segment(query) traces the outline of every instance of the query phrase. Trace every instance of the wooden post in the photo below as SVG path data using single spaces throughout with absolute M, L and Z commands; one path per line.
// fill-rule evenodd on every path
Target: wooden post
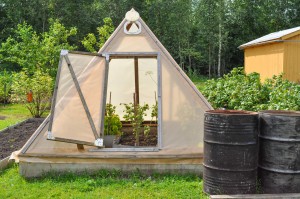
M 138 58 L 136 57 L 134 57 L 134 63 L 135 79 L 135 91 L 136 97 L 135 95 L 136 104 L 139 104 L 139 76 L 138 71 L 139 73 L 138 68 Z
M 111 99 L 112 93 L 110 92 L 109 100 L 109 104 L 111 104 Z
M 84 150 L 84 145 L 82 144 L 77 144 L 77 149 L 80 151 Z
M 102 106 L 103 106 L 101 110 L 101 115 L 100 132 L 100 137 L 104 138 L 104 121 L 105 115 L 106 103 L 107 93 L 108 81 L 109 67 L 109 63 L 110 59 L 109 55 L 106 55 L 105 58 L 105 69 L 103 90 L 102 95 L 103 93 L 102 100 Z

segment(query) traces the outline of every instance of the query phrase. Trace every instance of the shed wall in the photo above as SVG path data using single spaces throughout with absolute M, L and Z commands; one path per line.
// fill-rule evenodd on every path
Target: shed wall
M 287 79 L 291 81 L 298 82 L 300 82 L 300 41 L 300 35 L 298 35 L 288 39 L 287 42 L 284 42 L 284 69 L 283 67 L 284 77 Z
M 271 78 L 273 75 L 277 75 L 283 72 L 283 68 L 284 48 L 284 44 L 282 43 L 272 43 L 274 44 L 270 44 L 248 48 L 245 49 L 245 72 L 248 74 L 253 72 L 257 72 L 260 73 L 261 77 L 261 81 L 263 81 L 267 78 Z

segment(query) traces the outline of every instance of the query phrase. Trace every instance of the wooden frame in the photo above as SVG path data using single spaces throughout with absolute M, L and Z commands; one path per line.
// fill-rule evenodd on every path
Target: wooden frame
M 57 96 L 58 87 L 61 71 L 62 63 L 64 55 L 68 54 L 68 51 L 66 50 L 62 50 L 60 54 L 60 58 L 59 62 L 58 69 L 56 77 L 55 87 L 54 90 L 53 97 L 51 105 L 50 118 L 48 132 L 50 132 L 51 134 L 52 129 L 54 113 L 55 113 L 55 107 Z
M 93 120 L 86 102 L 79 84 L 78 80 L 76 76 L 72 65 L 69 59 L 68 54 L 70 53 L 75 54 L 79 54 L 93 56 L 100 56 L 101 58 L 101 54 L 93 53 L 80 52 L 76 51 L 72 51 L 62 50 L 61 53 L 59 64 L 59 68 L 57 74 L 54 93 L 53 96 L 54 96 L 52 101 L 51 112 L 49 122 L 48 135 L 47 140 L 57 141 L 71 143 L 87 145 L 94 146 L 95 144 L 91 142 L 87 142 L 73 139 L 69 139 L 57 137 L 53 137 L 52 132 L 52 128 L 55 111 L 56 102 L 58 89 L 59 81 L 61 73 L 63 60 L 64 58 L 66 62 L 71 76 L 76 89 L 84 109 L 91 128 L 96 140 L 100 138 L 97 131 Z
M 74 51 L 69 51 L 63 50 L 61 53 L 61 57 L 59 65 L 54 93 L 54 97 L 52 102 L 51 113 L 49 123 L 48 134 L 52 129 L 53 119 L 55 111 L 56 100 L 59 82 L 62 64 L 63 59 L 65 59 L 76 89 L 78 93 L 83 106 L 87 117 L 96 140 L 104 137 L 104 122 L 106 102 L 108 81 L 109 67 L 109 63 L 111 59 L 134 59 L 135 67 L 135 82 L 138 81 L 137 70 L 138 72 L 138 59 L 141 58 L 157 59 L 158 97 L 158 119 L 157 124 L 158 128 L 157 141 L 157 147 L 120 148 L 110 149 L 105 149 L 105 151 L 157 151 L 162 148 L 162 136 L 161 132 L 162 130 L 161 123 L 162 125 L 161 118 L 162 111 L 161 102 L 161 64 L 161 57 L 159 52 L 115 52 L 99 54 L 100 53 L 90 53 Z M 105 57 L 105 71 L 102 90 L 102 103 L 100 109 L 101 114 L 100 129 L 99 136 L 85 99 L 82 92 L 78 81 L 68 56 L 68 53 L 94 56 Z M 77 140 L 73 139 L 69 139 L 57 137 L 52 137 L 50 136 L 49 140 L 64 142 L 86 145 L 95 146 L 94 143 Z M 103 151 L 104 149 L 94 149 L 91 151 Z M 136 91 L 138 88 L 137 84 Z
M 89 150 L 93 152 L 102 151 L 134 151 L 138 152 L 153 151 L 159 151 L 162 147 L 162 121 L 161 123 L 162 117 L 161 118 L 162 110 L 162 103 L 161 80 L 162 82 L 161 75 L 161 56 L 159 52 L 106 52 L 108 53 L 104 53 L 101 55 L 106 57 L 106 60 L 117 59 L 134 59 L 135 65 L 135 71 L 137 67 L 136 63 L 139 57 L 140 58 L 144 58 L 157 59 L 157 70 L 158 76 L 157 74 L 158 82 L 158 116 L 157 127 L 158 125 L 157 131 L 158 129 L 157 138 L 157 147 L 146 147 L 118 148 L 113 148 L 93 149 Z M 102 114 L 101 122 L 101 126 L 103 123 L 103 128 L 104 126 L 104 117 Z M 105 86 L 106 88 L 107 86 L 107 80 Z M 108 64 L 108 69 L 109 67 L 109 62 L 107 62 Z M 106 103 L 106 99 L 105 97 L 105 101 L 104 105 Z M 135 79 L 136 81 L 136 77 L 135 75 Z M 107 91 L 107 87 L 105 90 Z

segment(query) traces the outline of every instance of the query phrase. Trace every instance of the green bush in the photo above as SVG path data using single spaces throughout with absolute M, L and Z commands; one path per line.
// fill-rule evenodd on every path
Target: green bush
M 50 108 L 52 91 L 53 85 L 53 80 L 51 76 L 47 73 L 43 72 L 40 70 L 35 71 L 33 75 L 31 75 L 25 70 L 14 74 L 14 81 L 12 85 L 12 100 L 15 102 L 24 104 L 30 112 L 33 117 L 41 117 L 44 112 Z M 33 101 L 28 103 L 27 99 L 27 95 L 31 90 L 33 94 Z
M 142 131 L 144 119 L 144 116 L 148 116 L 147 115 L 146 111 L 149 110 L 149 105 L 147 104 L 142 105 L 138 104 L 129 103 L 127 104 L 122 104 L 125 106 L 125 110 L 122 112 L 126 112 L 125 113 L 123 117 L 125 120 L 126 121 L 130 122 L 133 128 L 133 132 L 135 136 L 135 145 L 138 146 L 139 146 L 139 138 L 140 134 Z M 147 136 L 150 131 L 150 127 L 148 126 L 143 130 L 145 131 L 147 131 L 143 133 Z
M 9 102 L 10 98 L 11 91 L 11 87 L 13 80 L 13 75 L 5 70 L 1 72 L 0 73 L 0 103 L 5 103 L 5 104 Z
M 116 110 L 116 106 L 111 105 L 113 104 L 107 103 L 109 104 L 106 104 L 105 116 L 104 121 L 104 134 L 107 135 L 120 135 L 122 134 L 121 130 L 122 126 L 119 115 L 118 116 L 115 112 Z
M 300 85 L 288 81 L 283 79 L 282 75 L 276 76 L 267 80 L 263 83 L 260 82 L 260 77 L 258 73 L 252 73 L 248 75 L 244 74 L 243 68 L 239 67 L 240 68 L 234 68 L 229 74 L 225 75 L 221 78 L 209 80 L 206 83 L 205 87 L 201 89 L 202 93 L 208 100 L 214 108 L 222 108 L 240 110 L 249 110 L 253 111 L 266 110 L 300 110 Z

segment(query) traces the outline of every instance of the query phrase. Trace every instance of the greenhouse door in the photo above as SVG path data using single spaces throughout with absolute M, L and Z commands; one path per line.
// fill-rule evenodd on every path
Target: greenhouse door
M 135 145 L 133 145 L 132 150 L 137 150 L 134 146 L 138 146 L 139 150 L 145 151 L 152 147 L 158 150 L 161 145 L 161 80 L 160 56 L 159 53 L 105 53 L 102 55 L 95 53 L 86 53 L 70 51 L 62 51 L 51 110 L 51 116 L 49 126 L 47 139 L 49 140 L 95 146 L 103 148 L 103 139 L 105 134 L 105 120 L 107 112 L 106 107 L 110 105 L 115 107 L 114 114 L 119 116 L 123 125 L 132 128 L 132 122 L 128 121 L 128 114 L 132 114 L 124 109 L 129 106 L 132 106 L 136 117 L 138 107 L 146 107 L 143 113 L 143 119 L 142 128 L 149 126 L 149 133 L 155 129 L 155 141 L 151 143 L 147 149 L 140 147 L 138 139 Z M 114 150 L 118 151 L 123 150 L 120 148 Z M 130 146 L 127 150 L 131 150 Z
M 147 53 L 106 53 L 106 58 L 110 60 L 108 69 L 109 69 L 106 88 L 107 88 L 106 108 L 110 110 L 105 110 L 105 114 L 113 112 L 113 116 L 117 116 L 121 122 L 122 129 L 117 130 L 122 133 L 119 145 L 112 151 L 121 151 L 122 146 L 126 146 L 126 151 L 131 150 L 135 151 L 140 150 L 159 148 L 161 142 L 160 129 L 160 102 L 161 98 L 160 83 L 160 59 L 158 53 Z M 108 125 L 108 119 L 106 119 L 107 124 L 104 130 L 104 135 L 118 134 L 112 126 L 117 124 Z M 111 118 L 112 115 L 105 115 L 104 118 Z M 142 122 L 138 126 L 138 121 L 142 118 Z M 113 128 L 106 128 L 107 126 L 111 126 Z
M 48 131 L 47 139 L 49 140 L 73 143 L 84 145 L 102 146 L 100 136 L 100 129 L 102 118 L 103 98 L 105 78 L 105 69 L 107 65 L 105 58 L 98 54 L 94 53 L 89 53 L 77 52 L 62 50 L 60 58 L 59 67 L 57 75 L 51 110 L 51 114 Z

